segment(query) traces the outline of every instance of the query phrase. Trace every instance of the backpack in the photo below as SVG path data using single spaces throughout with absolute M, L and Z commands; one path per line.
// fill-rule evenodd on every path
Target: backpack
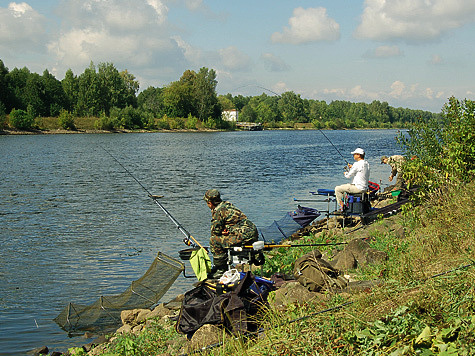
M 312 292 L 318 292 L 324 290 L 344 289 L 347 285 L 347 282 L 344 278 L 340 276 L 340 271 L 332 267 L 329 262 L 322 259 L 322 253 L 317 249 L 304 255 L 296 260 L 294 267 L 294 277 L 298 282 Z

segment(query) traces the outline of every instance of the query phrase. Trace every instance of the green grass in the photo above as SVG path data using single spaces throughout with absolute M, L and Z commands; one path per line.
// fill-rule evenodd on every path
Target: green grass
M 221 347 L 205 351 L 210 355 L 238 355 L 242 356 L 269 355 L 470 355 L 475 346 L 475 266 L 469 265 L 475 261 L 474 210 L 475 183 L 471 183 L 462 189 L 452 189 L 436 196 L 423 206 L 405 208 L 405 212 L 389 221 L 384 220 L 377 222 L 367 230 L 359 229 L 358 236 L 372 237 L 369 242 L 371 246 L 388 253 L 388 260 L 378 265 L 369 265 L 353 271 L 356 279 L 365 280 L 378 278 L 384 281 L 382 285 L 358 294 L 339 294 L 300 305 L 288 305 L 285 310 L 269 308 L 259 318 L 265 332 L 247 339 L 225 338 Z M 179 354 L 178 349 L 170 350 L 168 345 L 174 345 L 173 341 L 180 337 L 173 328 L 165 329 L 159 326 L 147 330 L 142 336 L 120 335 L 104 355 Z M 264 273 L 291 273 L 294 260 L 315 247 L 302 248 L 281 248 L 271 252 L 264 265 Z M 355 238 L 356 234 L 325 232 L 299 240 L 293 243 L 319 243 L 338 242 Z M 401 224 L 405 229 L 405 238 L 394 233 L 394 225 Z M 330 312 L 315 314 L 320 311 L 349 302 L 352 304 Z M 325 246 L 318 249 L 329 254 L 335 246 Z M 301 321 L 292 321 L 304 317 Z

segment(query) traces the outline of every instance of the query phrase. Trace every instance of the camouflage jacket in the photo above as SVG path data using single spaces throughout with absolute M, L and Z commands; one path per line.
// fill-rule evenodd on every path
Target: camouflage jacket
M 237 237 L 241 237 L 238 239 L 247 240 L 257 238 L 257 227 L 248 219 L 244 213 L 243 213 L 232 204 L 226 201 L 222 201 L 219 205 L 214 208 L 212 212 L 211 229 L 211 236 L 222 236 L 223 231 L 227 230 L 230 238 Z
M 392 176 L 396 176 L 396 174 L 401 172 L 402 168 L 402 165 L 404 161 L 405 160 L 403 156 L 399 155 L 394 155 L 389 157 L 388 162 L 392 169 Z

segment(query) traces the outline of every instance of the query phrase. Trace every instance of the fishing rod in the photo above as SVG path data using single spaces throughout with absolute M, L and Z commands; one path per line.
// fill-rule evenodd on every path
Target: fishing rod
M 328 246 L 341 245 L 348 244 L 348 242 L 343 242 L 339 243 L 324 243 L 304 244 L 264 244 L 263 250 L 269 250 L 275 248 L 279 248 L 284 247 L 282 248 L 303 247 L 307 247 L 324 246 Z M 243 247 L 249 249 L 256 249 L 251 245 L 247 246 L 247 245 Z
M 148 189 L 118 160 L 107 150 L 103 146 L 99 146 L 130 175 L 144 190 L 148 195 L 161 209 L 165 214 L 175 225 L 185 236 L 185 238 L 183 241 L 186 245 L 190 246 L 193 244 L 190 239 L 197 245 L 201 248 L 203 247 L 184 227 L 170 214 L 170 212 L 157 200 L 163 196 L 152 195 Z
M 338 149 L 332 142 L 324 133 L 320 128 L 319 130 L 322 134 L 329 142 L 338 153 L 343 159 L 346 163 L 348 167 L 350 164 L 344 157 Z

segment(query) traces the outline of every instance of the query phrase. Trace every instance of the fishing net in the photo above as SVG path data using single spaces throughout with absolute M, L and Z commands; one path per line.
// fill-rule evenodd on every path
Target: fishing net
M 275 244 L 280 242 L 285 239 L 287 239 L 293 234 L 310 223 L 319 216 L 321 215 L 319 211 L 315 209 L 302 207 L 298 206 L 298 209 L 292 212 L 288 212 L 284 217 L 279 220 L 275 220 L 270 226 L 262 228 L 258 228 L 260 237 L 268 244 Z
M 123 310 L 143 308 L 149 308 L 156 304 L 167 291 L 184 269 L 184 265 L 179 261 L 159 252 L 151 265 L 145 274 L 139 279 L 132 282 L 129 288 L 121 294 L 108 296 L 100 296 L 99 299 L 92 304 L 88 305 L 69 303 L 54 320 L 58 325 L 66 331 L 71 332 L 82 330 L 98 332 L 121 323 L 120 315 Z

